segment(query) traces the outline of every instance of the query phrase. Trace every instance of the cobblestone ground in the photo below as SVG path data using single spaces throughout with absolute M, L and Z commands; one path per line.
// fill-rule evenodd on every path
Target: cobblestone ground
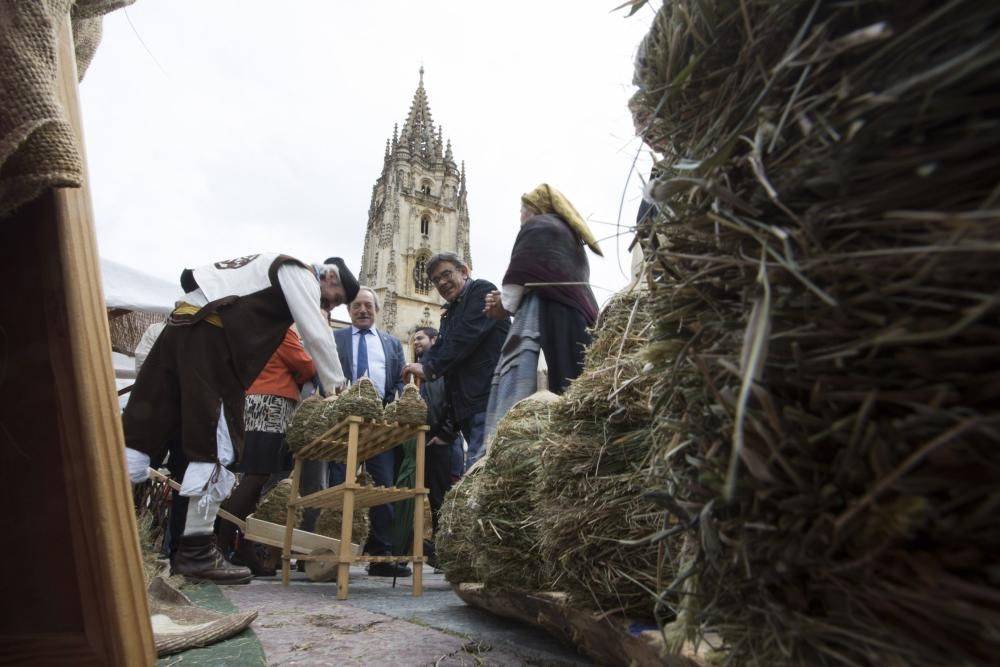
M 467 606 L 454 594 L 442 576 L 425 567 L 423 596 L 414 599 L 411 579 L 398 579 L 394 589 L 390 578 L 369 577 L 362 567 L 352 568 L 348 600 L 337 601 L 335 583 L 312 583 L 300 573 L 293 573 L 292 585 L 283 588 L 279 578 L 257 578 L 248 586 L 222 587 L 226 597 L 242 610 L 258 610 L 259 616 L 252 626 L 263 647 L 270 665 L 317 666 L 321 665 L 462 666 L 537 665 L 551 667 L 591 664 L 541 631 Z

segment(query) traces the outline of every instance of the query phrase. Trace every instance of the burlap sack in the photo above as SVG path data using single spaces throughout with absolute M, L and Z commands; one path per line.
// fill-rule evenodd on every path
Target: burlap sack
M 34 0 L 30 2 L 8 2 L 0 4 L 0 107 L 0 220 L 5 217 L 18 206 L 33 199 L 46 189 L 54 187 L 79 187 L 82 181 L 83 165 L 74 134 L 56 95 L 57 43 L 59 32 L 67 15 L 72 11 L 79 78 L 83 75 L 92 58 L 100 39 L 100 17 L 107 12 L 131 4 L 133 0 Z

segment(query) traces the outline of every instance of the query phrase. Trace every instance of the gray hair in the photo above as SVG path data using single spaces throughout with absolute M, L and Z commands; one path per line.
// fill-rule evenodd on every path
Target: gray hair
M 362 291 L 368 291 L 372 296 L 373 300 L 376 311 L 380 311 L 380 305 L 379 300 L 377 294 L 374 289 L 368 286 L 363 285 L 358 288 L 358 295 Z M 355 299 L 358 297 L 355 295 Z
M 429 279 L 439 263 L 448 262 L 459 268 L 470 269 L 461 257 L 455 253 L 451 252 L 441 252 L 433 255 L 426 261 L 426 272 Z

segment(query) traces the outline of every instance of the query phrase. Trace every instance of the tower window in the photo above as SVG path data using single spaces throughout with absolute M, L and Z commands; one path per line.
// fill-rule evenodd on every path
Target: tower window
M 413 272 L 414 285 L 416 293 L 424 294 L 428 294 L 430 289 L 430 281 L 427 276 L 426 267 L 427 255 L 422 255 L 417 258 Z
M 429 235 L 430 222 L 430 218 L 429 214 L 424 214 L 421 218 L 420 224 L 421 234 L 425 236 Z
M 426 195 L 431 195 L 431 184 L 427 181 L 423 181 L 420 186 L 420 192 Z

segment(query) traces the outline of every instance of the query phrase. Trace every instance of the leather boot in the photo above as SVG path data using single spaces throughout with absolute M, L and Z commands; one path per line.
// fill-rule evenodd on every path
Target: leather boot
M 193 579 L 208 581 L 221 585 L 248 584 L 254 576 L 248 568 L 235 566 L 228 561 L 217 547 L 215 535 L 206 535 L 182 536 L 172 563 L 171 574 L 185 576 Z

